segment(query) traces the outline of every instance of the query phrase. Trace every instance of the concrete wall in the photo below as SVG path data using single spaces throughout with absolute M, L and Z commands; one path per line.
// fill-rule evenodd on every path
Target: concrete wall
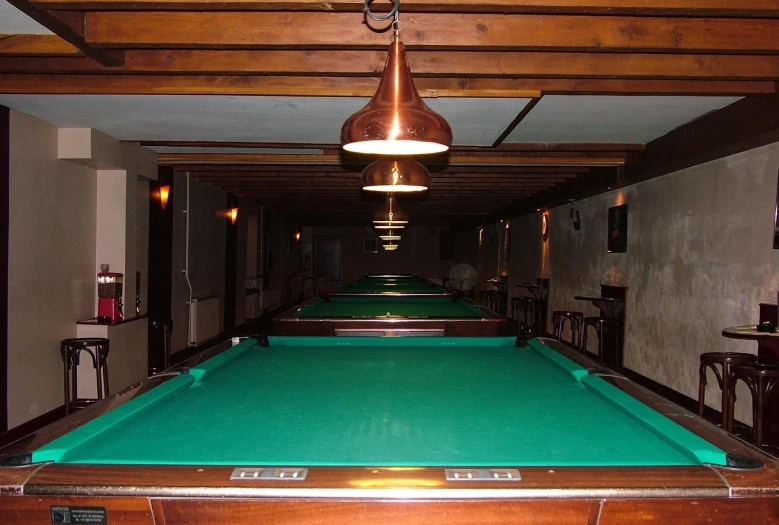
M 14 427 L 63 404 L 62 376 L 63 366 L 59 351 L 60 339 L 77 336 L 76 321 L 96 315 L 96 275 L 102 262 L 111 263 L 111 270 L 125 273 L 125 314 L 133 315 L 135 307 L 135 270 L 148 267 L 148 213 L 144 197 L 137 194 L 149 185 L 138 180 L 156 174 L 156 155 L 134 144 L 124 144 L 104 134 L 88 129 L 60 129 L 24 114 L 12 111 L 10 125 L 9 316 L 8 399 L 9 427 Z M 112 376 L 121 377 L 122 370 L 113 370 L 110 363 L 146 362 L 146 345 L 130 345 L 113 337 L 109 368 Z M 122 386 L 120 381 L 112 385 L 114 389 Z
M 447 276 L 455 261 L 439 259 L 440 241 L 440 228 L 420 227 L 408 227 L 403 230 L 402 237 L 397 250 L 388 252 L 379 247 L 379 253 L 363 253 L 363 243 L 365 238 L 379 238 L 372 227 L 314 227 L 312 237 L 337 237 L 341 239 L 342 261 L 342 282 L 352 281 L 367 273 L 416 273 L 431 279 L 440 279 Z
M 226 231 L 227 220 L 226 213 L 227 198 L 225 193 L 204 183 L 199 182 L 193 177 L 190 181 L 190 202 L 189 271 L 193 298 L 219 295 L 224 306 Z M 175 327 L 171 341 L 172 353 L 188 347 L 188 303 L 190 296 L 190 290 L 184 273 L 185 263 L 186 227 L 186 175 L 177 172 L 173 178 L 176 189 L 168 205 L 173 207 L 173 231 L 171 317 Z M 220 312 L 220 327 L 223 327 L 223 316 Z
M 76 320 L 94 316 L 96 285 L 95 271 L 97 183 L 96 170 L 57 160 L 58 134 L 57 128 L 19 112 L 10 111 L 10 226 L 9 230 L 8 411 L 9 429 L 63 404 L 62 363 L 59 353 L 60 339 L 76 336 Z
M 551 278 L 550 310 L 577 309 L 590 316 L 598 313 L 592 305 L 572 299 L 576 295 L 599 294 L 601 284 L 627 286 L 624 366 L 692 397 L 697 397 L 699 354 L 710 351 L 731 351 L 756 352 L 756 343 L 722 338 L 723 327 L 757 322 L 759 302 L 775 303 L 779 282 L 779 250 L 773 250 L 772 243 L 779 163 L 779 142 L 571 204 L 581 214 L 580 232 L 571 227 L 568 205 L 550 210 L 550 234 L 545 243 L 541 235 L 541 213 L 512 221 L 512 255 L 509 269 L 511 284 L 542 276 Z M 608 254 L 606 248 L 607 208 L 624 203 L 629 207 L 627 252 Z M 751 422 L 748 392 L 740 391 L 736 417 Z M 706 403 L 719 408 L 719 392 L 710 382 Z

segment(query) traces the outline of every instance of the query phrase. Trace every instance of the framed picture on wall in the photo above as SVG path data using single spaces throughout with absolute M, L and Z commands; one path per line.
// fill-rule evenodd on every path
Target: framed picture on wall
M 628 208 L 627 204 L 622 205 L 609 208 L 608 213 L 608 234 L 607 247 L 608 253 L 623 253 L 627 251 L 627 230 Z

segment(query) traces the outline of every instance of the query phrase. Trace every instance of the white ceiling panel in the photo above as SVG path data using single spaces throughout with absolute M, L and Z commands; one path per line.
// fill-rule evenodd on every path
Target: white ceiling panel
M 434 99 L 425 99 L 425 103 L 432 109 L 446 118 L 452 128 L 454 144 L 464 146 L 491 146 L 500 135 L 531 99 L 521 98 L 514 99 L 504 98 L 438 98 Z
M 52 34 L 52 32 L 29 17 L 10 4 L 5 0 L 0 0 L 0 34 Z
M 341 125 L 349 115 L 363 107 L 370 100 L 366 98 L 266 97 L 239 96 L 85 95 L 0 95 L 0 104 L 28 114 L 59 127 L 90 127 L 122 140 L 174 140 L 339 143 Z M 439 98 L 426 100 L 427 105 L 445 117 L 453 129 L 454 143 L 458 145 L 491 145 L 530 99 L 493 99 Z
M 189 153 L 200 154 L 215 153 L 234 154 L 232 153 L 245 154 L 300 155 L 319 155 L 323 154 L 323 150 L 319 149 L 303 148 L 247 148 L 225 147 L 194 147 L 162 146 L 147 146 L 147 148 L 157 153 Z
M 737 101 L 741 97 L 629 96 L 544 96 L 503 143 L 647 143 L 692 120 Z
M 268 97 L 235 96 L 80 95 L 0 95 L 0 104 L 33 116 L 59 127 L 90 127 L 122 140 L 244 141 L 273 142 L 338 143 L 340 139 L 340 129 L 345 119 L 368 101 L 363 98 Z

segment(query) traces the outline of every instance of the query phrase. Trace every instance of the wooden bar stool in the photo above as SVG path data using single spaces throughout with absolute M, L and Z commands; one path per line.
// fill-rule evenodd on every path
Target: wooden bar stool
M 150 369 L 150 375 L 166 370 L 170 367 L 171 343 L 171 339 L 173 327 L 173 320 L 153 320 L 149 322 L 151 328 L 159 332 L 162 338 L 163 350 L 163 363 L 162 370 L 154 370 Z
M 483 290 L 479 292 L 480 302 L 482 305 L 495 312 L 497 312 L 498 304 L 498 292 L 494 290 Z
M 71 408 L 83 408 L 89 404 L 108 396 L 109 390 L 107 360 L 109 349 L 109 340 L 105 338 L 69 338 L 61 341 L 61 354 L 64 364 L 64 376 L 65 410 L 66 414 L 70 413 Z M 97 394 L 95 399 L 83 399 L 78 397 L 78 378 L 77 371 L 80 360 L 81 351 L 87 352 L 91 357 L 96 373 Z
M 748 353 L 732 352 L 708 352 L 700 355 L 699 378 L 698 411 L 699 416 L 703 416 L 705 405 L 705 390 L 707 383 L 707 368 L 713 371 L 722 394 L 722 428 L 728 431 L 732 430 L 733 405 L 730 399 L 731 389 L 731 366 L 757 363 L 757 356 Z
M 575 349 L 580 350 L 581 330 L 584 317 L 583 313 L 578 311 L 554 311 L 552 316 L 553 326 L 553 337 L 559 341 L 563 341 L 562 334 L 566 321 L 568 321 L 571 333 L 571 344 Z
M 761 447 L 763 442 L 763 419 L 765 402 L 779 381 L 779 366 L 767 364 L 733 364 L 730 369 L 731 377 L 729 401 L 730 405 L 730 417 L 729 422 L 732 427 L 733 413 L 733 408 L 736 398 L 736 384 L 740 379 L 749 387 L 752 397 L 754 442 L 757 447 Z
M 538 324 L 537 317 L 538 311 L 536 298 L 531 297 L 513 297 L 511 301 L 512 316 L 517 320 L 519 329 L 519 334 L 538 335 Z
M 594 327 L 598 340 L 598 347 L 597 356 L 598 362 L 603 363 L 604 356 L 603 355 L 604 343 L 607 332 L 612 331 L 616 340 L 615 346 L 619 348 L 620 326 L 620 321 L 615 318 L 595 316 L 597 317 L 584 317 L 582 324 L 581 344 L 580 348 L 582 352 L 586 352 L 587 348 L 587 341 L 588 337 L 587 332 L 587 327 Z M 618 362 L 614 364 L 617 371 L 621 370 L 621 363 Z

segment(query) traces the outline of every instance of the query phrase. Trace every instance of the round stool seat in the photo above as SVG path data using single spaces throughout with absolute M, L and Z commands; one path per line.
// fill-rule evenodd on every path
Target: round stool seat
M 779 382 L 779 366 L 775 365 L 754 363 L 755 364 L 732 364 L 731 369 L 730 400 L 731 408 L 736 399 L 736 385 L 739 380 L 743 381 L 748 387 L 752 396 L 754 441 L 756 446 L 762 446 L 763 436 L 763 420 L 765 403 L 773 390 Z
M 757 363 L 757 356 L 752 354 L 737 352 L 709 352 L 700 354 L 698 409 L 699 416 L 703 417 L 705 406 L 705 391 L 707 383 L 707 369 L 712 369 L 722 394 L 722 426 L 724 430 L 732 431 L 733 403 L 731 396 L 731 367 L 735 365 Z
M 70 413 L 71 408 L 80 408 L 90 403 L 108 396 L 109 391 L 107 362 L 110 346 L 108 338 L 85 337 L 83 338 L 70 338 L 61 340 L 61 354 L 64 364 L 64 376 L 65 410 L 66 414 Z M 90 355 L 96 375 L 96 397 L 92 399 L 82 399 L 78 397 L 78 366 L 80 362 L 80 355 L 82 351 Z

